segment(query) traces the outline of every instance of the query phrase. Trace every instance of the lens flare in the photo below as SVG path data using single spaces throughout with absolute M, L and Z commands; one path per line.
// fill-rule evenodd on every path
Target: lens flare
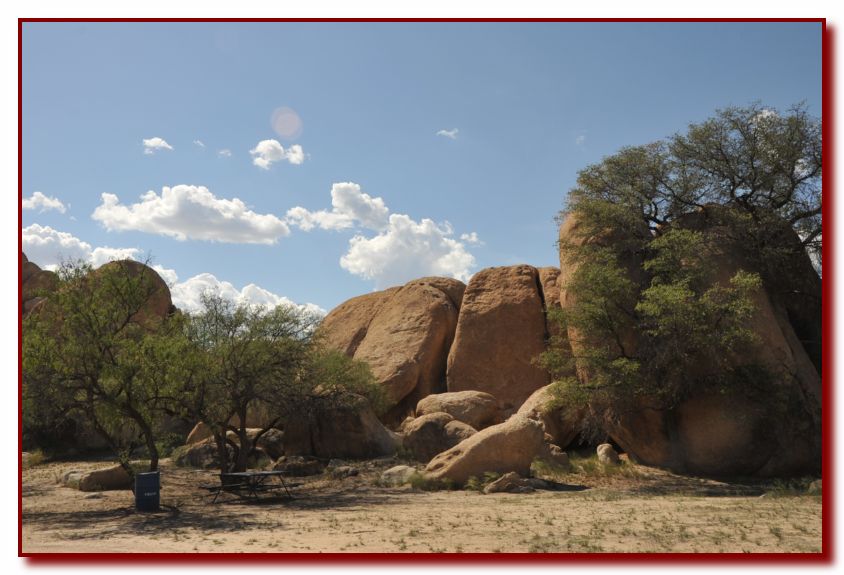
M 303 128 L 303 123 L 296 111 L 288 107 L 279 107 L 273 111 L 271 118 L 271 124 L 274 131 L 281 137 L 287 140 L 292 140 L 297 138 L 301 135 Z

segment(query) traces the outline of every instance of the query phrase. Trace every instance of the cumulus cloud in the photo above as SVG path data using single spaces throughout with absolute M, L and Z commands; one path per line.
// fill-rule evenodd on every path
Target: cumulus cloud
M 183 282 L 179 283 L 174 271 L 162 268 L 164 273 L 155 268 L 171 285 L 171 294 L 174 305 L 184 311 L 190 313 L 202 312 L 203 307 L 201 301 L 202 295 L 206 293 L 217 295 L 237 305 L 262 306 L 268 309 L 272 309 L 278 306 L 293 306 L 307 312 L 319 315 L 325 315 L 326 311 L 313 303 L 298 304 L 287 298 L 271 292 L 254 284 L 249 284 L 239 290 L 230 282 L 219 280 L 211 273 L 202 273 L 192 277 Z
M 281 305 L 294 306 L 304 311 L 317 315 L 326 315 L 326 310 L 313 303 L 298 304 L 288 298 L 251 283 L 240 289 L 235 288 L 230 282 L 219 280 L 211 273 L 201 273 L 181 283 L 175 270 L 156 264 L 151 266 L 162 278 L 170 288 L 173 302 L 176 307 L 188 312 L 197 312 L 202 310 L 201 299 L 202 294 L 207 291 L 218 295 L 238 305 L 262 306 L 268 309 Z M 92 249 L 91 245 L 66 232 L 60 232 L 49 227 L 34 224 L 23 229 L 23 251 L 30 260 L 44 269 L 55 270 L 64 261 L 73 261 L 82 260 L 97 268 L 113 260 L 130 259 L 140 261 L 141 250 L 134 248 L 123 248 L 97 247 Z
M 111 248 L 107 247 L 98 247 L 93 250 L 87 260 L 96 268 L 104 264 L 115 260 L 132 259 L 137 260 L 142 250 L 135 248 Z
M 218 151 L 218 156 L 223 157 L 230 157 L 232 156 L 232 152 L 228 149 L 222 149 Z
M 35 223 L 22 230 L 22 249 L 29 259 L 43 268 L 54 269 L 64 260 L 80 260 L 88 261 L 92 253 L 91 245 L 77 238 L 69 233 L 56 230 L 48 226 L 42 226 Z
M 382 198 L 378 197 L 374 198 L 363 192 L 358 184 L 350 182 L 333 183 L 331 191 L 332 205 L 332 211 L 321 210 L 313 212 L 299 206 L 289 209 L 286 216 L 287 222 L 305 231 L 309 231 L 315 227 L 330 230 L 338 230 L 350 228 L 358 225 L 373 230 L 379 231 L 385 228 L 388 223 L 389 211 Z
M 450 130 L 443 129 L 436 132 L 436 135 L 445 137 L 454 140 L 456 140 L 458 136 L 459 130 L 458 128 L 454 128 Z
M 193 239 L 234 243 L 274 244 L 278 238 L 289 234 L 289 226 L 273 214 L 259 214 L 249 209 L 244 202 L 237 198 L 230 199 L 218 198 L 203 186 L 178 185 L 173 187 L 163 187 L 160 196 L 152 190 L 142 195 L 139 203 L 124 206 L 116 195 L 107 193 L 101 194 L 102 202 L 93 212 L 92 217 L 103 224 L 109 231 L 135 230 L 173 237 L 179 240 Z
M 436 223 L 428 218 L 417 222 L 404 214 L 391 214 L 385 230 L 370 239 L 358 234 L 350 240 L 348 252 L 339 260 L 342 267 L 353 274 L 375 281 L 375 287 L 379 289 L 406 282 L 418 277 L 431 275 L 450 276 L 467 282 L 476 263 L 474 256 L 467 251 L 465 245 L 452 237 L 453 231 L 450 225 Z
M 305 158 L 303 150 L 301 146 L 297 144 L 290 146 L 286 151 L 276 139 L 261 140 L 249 153 L 253 156 L 253 164 L 263 169 L 267 170 L 274 163 L 280 161 L 287 161 L 292 164 L 297 165 L 302 164 Z
M 22 229 L 22 248 L 28 259 L 46 269 L 55 269 L 64 261 L 76 261 L 81 260 L 90 264 L 96 268 L 110 261 L 120 259 L 137 259 L 142 251 L 136 248 L 113 248 L 106 246 L 93 248 L 89 243 L 78 238 L 67 232 L 63 232 L 36 223 Z
M 23 198 L 22 203 L 22 208 L 26 210 L 39 210 L 40 213 L 48 210 L 56 210 L 61 213 L 65 213 L 66 209 L 65 205 L 58 199 L 54 197 L 48 197 L 39 191 L 35 191 L 29 198 Z
M 371 233 L 358 233 L 350 240 L 347 253 L 340 260 L 341 267 L 353 274 L 375 281 L 376 289 L 402 283 L 418 277 L 430 275 L 444 275 L 467 281 L 475 265 L 475 258 L 467 249 L 467 244 L 481 244 L 476 233 L 464 234 L 458 240 L 453 237 L 453 229 L 447 222 L 439 224 L 430 219 L 415 220 L 405 214 L 391 214 L 383 199 L 363 193 L 359 185 L 351 182 L 334 183 L 331 190 L 332 210 L 310 211 L 298 206 L 287 212 L 287 221 L 306 231 L 317 227 L 330 230 L 340 230 L 356 227 Z
M 205 148 L 206 147 L 204 143 L 200 140 L 193 140 L 193 143 L 197 146 L 201 148 Z
M 159 137 L 152 137 L 154 138 L 144 139 L 142 141 L 144 148 L 144 154 L 151 155 L 160 150 L 167 150 L 172 151 L 173 149 L 165 140 Z

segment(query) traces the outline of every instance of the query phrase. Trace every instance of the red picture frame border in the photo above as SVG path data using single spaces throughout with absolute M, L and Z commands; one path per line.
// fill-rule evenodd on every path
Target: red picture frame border
M 465 564 L 611 564 L 734 564 L 738 565 L 787 564 L 820 565 L 834 563 L 835 520 L 834 431 L 834 327 L 835 293 L 834 245 L 836 231 L 834 227 L 834 99 L 835 95 L 834 68 L 835 29 L 822 18 L 158 18 L 18 18 L 18 285 L 21 285 L 22 243 L 22 52 L 23 24 L 38 22 L 127 22 L 144 23 L 167 22 L 206 22 L 227 23 L 250 22 L 386 22 L 509 22 L 720 23 L 816 22 L 822 25 L 822 221 L 828 224 L 822 250 L 824 269 L 822 280 L 822 405 L 822 551 L 815 554 L 764 553 L 752 554 L 643 553 L 499 554 L 488 553 L 460 554 L 323 553 L 319 554 L 157 553 L 24 553 L 22 530 L 22 420 L 21 416 L 22 374 L 22 304 L 19 291 L 18 314 L 18 555 L 34 565 L 59 564 L 166 564 L 215 565 L 223 562 L 265 564 L 293 563 L 306 564 Z

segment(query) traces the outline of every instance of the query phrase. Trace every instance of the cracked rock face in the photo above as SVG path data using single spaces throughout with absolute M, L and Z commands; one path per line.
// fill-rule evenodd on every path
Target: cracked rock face
M 537 268 L 526 265 L 486 268 L 473 276 L 465 291 L 453 344 L 448 357 L 447 379 L 449 392 L 472 390 L 487 392 L 497 398 L 506 414 L 516 409 L 534 392 L 550 382 L 546 372 L 534 364 L 533 360 L 545 349 L 547 333 L 542 286 Z
M 422 278 L 398 287 L 351 299 L 339 306 L 326 317 L 321 328 L 329 345 L 369 365 L 377 380 L 384 388 L 392 411 L 389 419 L 399 418 L 407 412 L 412 411 L 418 400 L 431 394 L 445 391 L 446 358 L 454 336 L 460 304 L 465 286 L 462 282 L 447 278 Z

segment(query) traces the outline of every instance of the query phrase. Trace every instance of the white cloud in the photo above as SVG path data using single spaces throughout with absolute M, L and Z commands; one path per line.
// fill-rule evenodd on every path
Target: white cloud
M 122 248 L 96 247 L 91 253 L 88 259 L 95 268 L 99 267 L 111 261 L 117 260 L 130 259 L 137 260 L 141 250 L 134 248 Z
M 583 134 L 581 134 L 575 137 L 575 145 L 579 146 L 583 146 L 584 142 L 585 144 L 586 136 Z
M 231 150 L 227 149 L 222 149 L 218 151 L 218 156 L 221 157 L 230 157 L 233 155 L 232 154 Z
M 162 268 L 164 274 L 155 268 L 171 285 L 171 294 L 174 305 L 185 312 L 192 313 L 202 312 L 201 296 L 205 293 L 211 293 L 219 296 L 237 305 L 263 306 L 269 310 L 280 305 L 293 306 L 305 311 L 320 315 L 325 315 L 326 311 L 313 303 L 297 304 L 288 298 L 273 293 L 254 284 L 249 284 L 239 290 L 229 282 L 220 280 L 210 273 L 202 273 L 192 277 L 181 283 L 176 282 L 175 272 Z
M 168 286 L 172 288 L 174 284 L 178 281 L 178 276 L 174 269 L 166 268 L 158 264 L 151 266 L 159 275 L 165 282 Z
M 66 232 L 60 232 L 48 226 L 42 226 L 35 223 L 22 230 L 22 249 L 29 259 L 43 268 L 54 269 L 64 260 L 89 260 L 92 252 L 91 245 Z
M 287 222 L 305 231 L 309 231 L 315 227 L 330 230 L 346 229 L 358 225 L 377 231 L 384 229 L 388 223 L 389 211 L 382 198 L 378 197 L 374 198 L 362 192 L 359 185 L 351 182 L 333 183 L 331 191 L 332 205 L 332 211 L 323 210 L 312 212 L 302 207 L 295 207 L 288 210 L 286 217 Z
M 151 155 L 160 150 L 168 150 L 172 151 L 173 149 L 165 140 L 159 137 L 155 137 L 148 139 L 143 139 L 144 154 Z
M 200 140 L 193 140 L 193 143 L 197 146 L 201 148 L 205 148 L 206 147 L 204 143 Z
M 92 218 L 100 222 L 110 231 L 134 230 L 174 237 L 179 240 L 192 239 L 230 243 L 247 243 L 274 244 L 278 238 L 290 234 L 286 223 L 273 214 L 259 214 L 249 209 L 244 202 L 237 198 L 229 199 L 217 198 L 204 186 L 178 185 L 173 187 L 163 187 L 161 196 L 152 191 L 142 194 L 140 203 L 122 205 L 117 195 L 106 193 L 102 194 L 102 202 L 92 214 Z
M 44 269 L 55 269 L 64 261 L 76 261 L 81 260 L 90 264 L 96 268 L 110 261 L 118 259 L 137 259 L 142 251 L 136 248 L 113 248 L 106 246 L 93 248 L 89 243 L 79 239 L 69 233 L 56 230 L 48 226 L 42 226 L 36 223 L 22 229 L 22 249 L 29 259 Z
M 285 160 L 292 164 L 297 165 L 302 164 L 305 158 L 303 150 L 301 146 L 297 144 L 291 146 L 286 151 L 276 139 L 261 140 L 249 153 L 253 156 L 253 164 L 263 169 L 267 170 L 273 163 Z
M 467 234 L 468 233 L 461 234 L 460 239 L 465 242 L 472 245 L 483 245 L 483 242 L 479 238 L 476 232 L 472 232 Z
M 307 231 L 317 227 L 329 230 L 339 230 L 357 227 L 373 231 L 376 235 L 368 237 L 360 232 L 350 240 L 348 251 L 340 260 L 341 267 L 354 274 L 374 281 L 378 289 L 429 275 L 445 275 L 467 281 L 475 264 L 475 258 L 466 250 L 466 244 L 480 244 L 476 233 L 463 234 L 459 240 L 452 237 L 453 231 L 449 223 L 438 224 L 428 218 L 418 222 L 404 214 L 391 214 L 383 199 L 363 193 L 359 185 L 351 182 L 334 183 L 331 190 L 332 210 L 310 211 L 300 206 L 288 210 L 286 217 L 287 222 Z
M 458 136 L 459 130 L 458 128 L 454 128 L 450 130 L 443 129 L 436 132 L 436 135 L 445 137 L 454 140 L 456 140 Z
M 48 197 L 39 191 L 35 191 L 30 198 L 23 198 L 22 203 L 22 208 L 26 210 L 34 210 L 38 209 L 40 213 L 49 210 L 56 210 L 61 213 L 65 213 L 66 209 L 65 205 L 58 199 L 54 197 Z
M 281 305 L 290 305 L 317 315 L 325 315 L 327 311 L 314 303 L 298 304 L 289 299 L 254 284 L 249 284 L 239 290 L 229 282 L 218 280 L 213 274 L 201 273 L 179 284 L 176 270 L 156 264 L 151 266 L 170 287 L 172 300 L 175 306 L 187 312 L 197 312 L 202 310 L 201 297 L 204 291 L 209 290 L 236 304 L 244 304 L 252 306 L 261 305 L 268 309 Z M 47 226 L 34 224 L 23 229 L 23 251 L 29 260 L 37 264 L 43 269 L 55 270 L 64 261 L 74 261 L 81 260 L 91 264 L 95 269 L 113 260 L 128 259 L 139 261 L 141 250 L 134 248 L 121 248 L 99 247 L 92 249 L 90 244 L 81 240 L 66 232 L 60 232 Z
M 391 214 L 387 229 L 370 239 L 358 234 L 350 240 L 348 252 L 339 260 L 342 267 L 353 274 L 375 281 L 375 287 L 379 289 L 403 283 L 422 276 L 450 276 L 467 282 L 476 263 L 474 256 L 467 251 L 464 244 L 451 237 L 453 230 L 449 224 L 437 224 L 428 218 L 417 222 L 404 214 Z

